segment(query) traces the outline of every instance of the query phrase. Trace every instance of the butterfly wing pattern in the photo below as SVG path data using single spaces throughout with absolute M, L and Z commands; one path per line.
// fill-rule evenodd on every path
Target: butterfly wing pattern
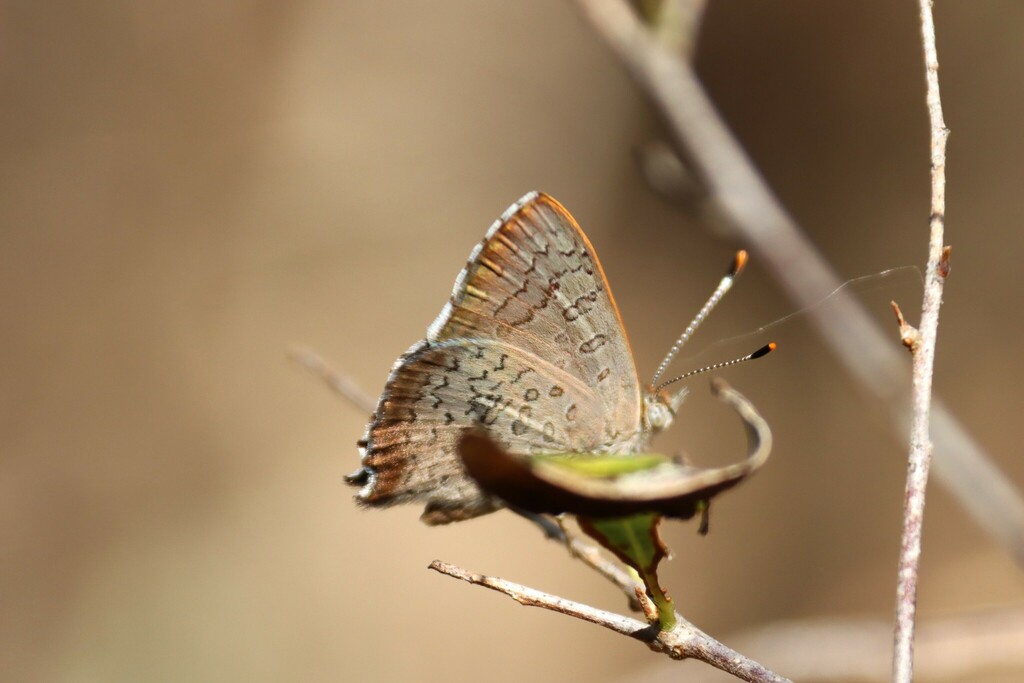
M 456 448 L 463 431 L 480 425 L 510 453 L 563 452 L 633 452 L 642 441 L 640 388 L 631 350 L 606 278 L 589 241 L 569 213 L 554 198 L 532 191 L 509 208 L 489 229 L 457 279 L 452 296 L 425 336 L 396 361 L 361 443 L 362 468 L 348 480 L 361 488 L 356 499 L 369 506 L 381 506 L 418 501 L 426 503 L 423 521 L 435 525 L 471 518 L 498 509 L 502 504 L 482 492 L 464 472 Z

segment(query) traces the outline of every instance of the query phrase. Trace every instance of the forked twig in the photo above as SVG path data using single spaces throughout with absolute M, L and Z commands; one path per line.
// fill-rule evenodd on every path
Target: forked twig
M 912 403 L 913 411 L 897 589 L 896 622 L 894 636 L 893 681 L 897 683 L 910 683 L 913 678 L 913 652 L 918 574 L 927 481 L 933 452 L 930 430 L 931 393 L 938 321 L 944 283 L 948 270 L 949 250 L 944 247 L 945 183 L 945 149 L 949 132 L 944 123 L 938 80 L 938 65 L 931 0 L 919 0 L 927 90 L 926 100 L 929 115 L 931 148 L 931 208 L 929 246 L 920 329 L 909 347 L 913 356 L 912 373 Z
M 653 651 L 665 654 L 674 659 L 695 658 L 746 681 L 782 683 L 789 681 L 710 637 L 677 614 L 677 625 L 672 631 L 659 631 L 657 626 L 559 597 L 499 578 L 469 572 L 457 566 L 434 560 L 428 568 L 449 576 L 505 594 L 523 605 L 539 607 L 590 622 L 643 642 Z
M 692 174 L 704 185 L 712 210 L 707 213 L 718 216 L 756 250 L 759 258 L 800 308 L 811 308 L 824 295 L 840 288 L 840 280 L 810 243 L 763 180 L 710 101 L 691 65 L 680 55 L 665 48 L 643 24 L 625 0 L 575 0 L 582 13 L 621 61 L 664 117 L 677 148 Z M 1024 498 L 939 400 L 932 406 L 936 474 L 974 520 L 1024 565 Z M 897 350 L 864 308 L 848 296 L 840 296 L 826 309 L 818 309 L 810 319 L 853 377 L 889 408 L 892 424 L 903 439 L 908 422 L 905 406 L 909 388 Z
M 594 608 L 498 578 L 476 574 L 440 561 L 434 561 L 429 567 L 445 574 L 504 593 L 524 605 L 540 607 L 597 624 L 644 642 L 654 651 L 664 653 L 676 659 L 695 658 L 747 681 L 787 681 L 755 661 L 727 647 L 698 629 L 675 612 L 675 625 L 662 630 L 656 625 Z M 762 465 L 771 449 L 772 437 L 767 424 L 749 401 L 718 379 L 711 387 L 716 396 L 736 411 L 746 427 L 748 446 L 747 458 L 740 464 L 721 469 L 739 468 L 726 478 L 719 471 L 704 489 L 709 500 L 717 483 L 719 491 L 729 488 Z M 659 614 L 657 610 L 670 608 L 671 602 L 666 605 L 654 600 L 657 608 L 645 601 L 643 593 L 631 579 L 626 586 L 619 582 L 620 588 L 632 590 L 649 620 L 657 619 L 661 624 L 666 624 L 665 613 Z M 473 473 L 474 460 L 479 454 L 462 453 L 468 472 Z M 562 488 L 568 496 L 572 488 L 567 485 Z M 651 582 L 647 578 L 647 592 L 651 592 Z M 555 479 L 547 479 L 550 484 L 555 485 Z M 486 489 L 484 480 L 477 482 Z M 711 475 L 710 469 L 701 474 Z
M 744 680 L 769 683 L 784 683 L 789 680 L 779 676 L 762 665 L 738 653 L 701 631 L 677 614 L 677 626 L 671 631 L 661 631 L 654 625 L 544 593 L 503 579 L 476 574 L 440 561 L 433 561 L 429 567 L 435 571 L 504 593 L 522 604 L 541 607 L 597 624 L 644 642 L 654 651 L 663 653 L 675 659 L 696 658 Z M 627 571 L 603 555 L 597 546 L 560 531 L 556 534 L 540 515 L 523 514 L 538 525 L 548 537 L 566 542 L 573 556 L 617 586 L 628 598 L 633 609 L 646 607 L 646 613 L 654 608 L 645 603 L 642 589 Z M 316 353 L 305 349 L 293 349 L 289 356 L 306 369 L 323 380 L 333 391 L 358 408 L 374 409 L 367 394 L 352 380 L 334 369 Z M 747 408 L 745 400 L 733 398 L 730 402 L 735 408 L 737 401 Z

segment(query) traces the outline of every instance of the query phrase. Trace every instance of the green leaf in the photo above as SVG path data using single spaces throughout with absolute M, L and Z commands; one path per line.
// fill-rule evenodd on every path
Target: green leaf
M 582 529 L 626 564 L 635 569 L 643 581 L 648 595 L 657 607 L 660 629 L 671 630 L 675 625 L 675 611 L 671 600 L 661 587 L 657 575 L 657 569 L 660 562 L 668 553 L 658 529 L 662 516 L 656 513 L 644 513 L 618 518 L 596 519 L 580 517 L 578 521 Z
M 536 463 L 548 463 L 591 477 L 612 477 L 650 470 L 662 465 L 671 464 L 671 459 L 664 455 L 655 453 L 632 454 L 555 453 L 551 454 L 539 454 L 530 457 Z

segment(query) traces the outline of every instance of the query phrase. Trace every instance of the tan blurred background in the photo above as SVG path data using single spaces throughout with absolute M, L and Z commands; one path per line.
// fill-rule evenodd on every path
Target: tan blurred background
M 672 663 L 621 637 L 454 582 L 425 569 L 435 557 L 612 609 L 624 609 L 622 597 L 507 512 L 445 529 L 423 528 L 413 507 L 380 512 L 355 509 L 341 476 L 354 468 L 365 415 L 340 402 L 285 360 L 293 341 L 317 348 L 376 396 L 395 357 L 420 337 L 443 303 L 466 255 L 495 216 L 526 190 L 543 189 L 566 203 L 589 233 L 614 287 L 644 379 L 713 286 L 734 249 L 652 194 L 635 172 L 633 150 L 662 131 L 632 84 L 568 2 L 135 2 L 0 2 L 0 679 L 14 681 L 609 681 L 701 674 L 701 665 Z M 772 185 L 844 278 L 924 261 L 928 206 L 927 127 L 915 2 L 714 1 L 707 15 L 697 60 L 709 89 Z M 765 412 L 777 435 L 773 459 L 757 478 L 715 504 L 710 537 L 698 539 L 693 525 L 671 524 L 665 533 L 677 553 L 664 578 L 685 615 L 718 636 L 775 620 L 816 616 L 891 617 L 906 441 L 891 436 L 884 411 L 850 381 L 800 317 L 771 330 L 782 349 L 772 357 L 726 374 Z M 937 20 L 950 148 L 947 240 L 956 247 L 940 332 L 936 389 L 1018 486 L 1024 485 L 1020 453 L 1024 316 L 1021 306 L 1024 3 L 987 0 L 939 4 Z M 1022 573 L 937 485 L 928 502 L 920 610 L 925 619 L 977 607 L 1024 604 Z M 684 415 L 659 445 L 706 462 L 733 458 L 743 449 L 735 419 L 708 397 L 701 378 Z M 758 266 L 754 265 L 694 345 L 744 333 L 794 310 Z M 886 303 L 894 296 L 916 311 L 921 285 L 907 271 L 861 297 L 898 340 Z M 1019 680 L 1020 672 L 988 671 L 970 680 Z

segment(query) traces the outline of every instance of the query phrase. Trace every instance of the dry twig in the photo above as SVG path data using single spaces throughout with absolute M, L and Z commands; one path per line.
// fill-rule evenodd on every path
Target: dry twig
M 657 626 L 552 595 L 499 578 L 469 572 L 459 567 L 436 560 L 428 567 L 443 574 L 503 593 L 523 605 L 539 607 L 587 621 L 643 642 L 653 651 L 665 654 L 674 659 L 695 658 L 746 681 L 782 683 L 788 680 L 733 650 L 701 631 L 677 614 L 677 626 L 670 631 L 660 631 Z
M 931 201 L 930 234 L 921 323 L 916 343 L 911 346 L 913 358 L 912 375 L 912 401 L 913 411 L 897 589 L 896 623 L 894 637 L 893 682 L 908 683 L 913 680 L 913 650 L 918 572 L 927 481 L 933 452 L 930 430 L 931 394 L 939 312 L 945 278 L 948 268 L 948 253 L 943 244 L 945 204 L 945 148 L 949 132 L 944 123 L 938 81 L 938 65 L 931 0 L 919 0 L 927 89 L 926 98 L 930 124 L 931 154 Z
M 643 622 L 571 601 L 498 578 L 471 573 L 458 567 L 437 561 L 429 566 L 436 571 L 502 592 L 524 605 L 537 606 L 604 626 L 614 631 L 643 641 L 654 651 L 664 653 L 675 659 L 694 658 L 748 681 L 786 681 L 757 662 L 727 647 L 698 629 L 674 611 L 674 626 L 662 628 L 650 621 L 656 619 L 663 625 L 668 622 L 658 610 L 671 608 L 654 598 L 655 606 L 646 600 L 644 590 L 631 579 L 625 580 L 620 569 L 609 573 L 601 568 L 608 563 L 595 551 L 595 559 L 587 563 L 597 568 L 627 593 L 632 593 L 643 608 L 649 622 Z M 754 462 L 763 462 L 771 448 L 771 435 L 764 421 L 749 402 L 723 382 L 717 381 L 713 386 L 714 394 L 739 413 L 748 431 L 748 473 L 757 467 Z M 584 545 L 577 542 L 570 546 L 578 556 Z M 652 593 L 650 578 L 646 578 L 648 595 Z M 627 564 L 633 564 L 622 555 Z

